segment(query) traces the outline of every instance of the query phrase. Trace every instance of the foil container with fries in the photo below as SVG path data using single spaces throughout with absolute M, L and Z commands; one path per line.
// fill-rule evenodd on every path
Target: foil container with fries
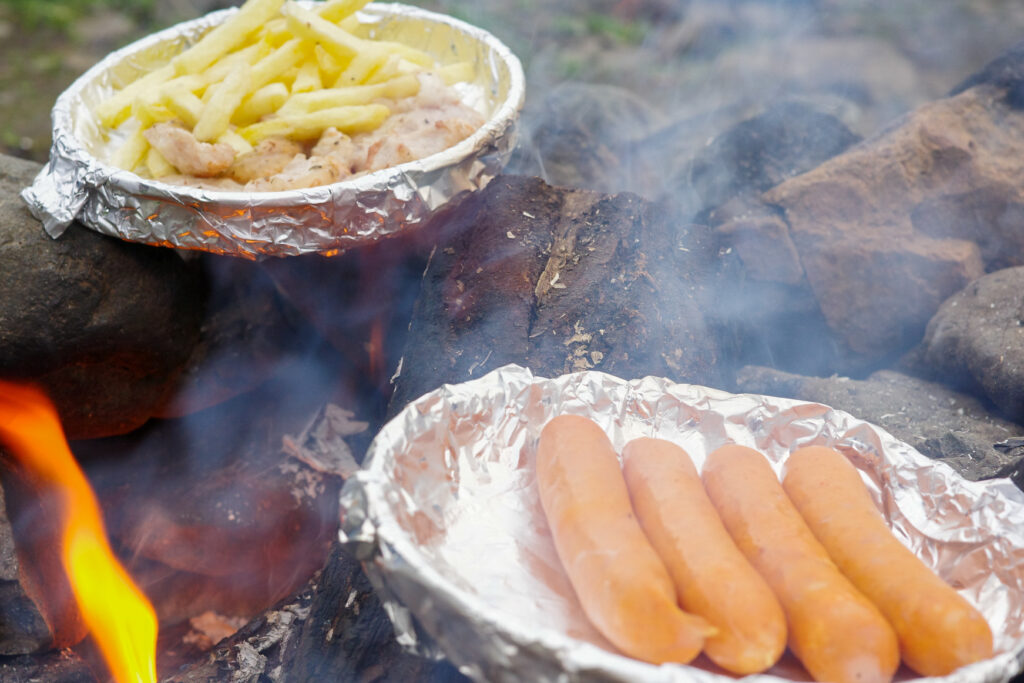
M 477 681 L 628 681 L 722 683 L 733 679 L 702 656 L 690 665 L 653 666 L 618 654 L 588 623 L 559 563 L 538 497 L 533 466 L 539 432 L 551 417 L 567 413 L 589 416 L 605 430 L 619 451 L 632 438 L 647 436 L 669 439 L 685 449 L 700 469 L 708 453 L 729 442 L 761 450 L 777 471 L 792 448 L 814 444 L 835 447 L 853 460 L 895 535 L 984 614 L 994 633 L 996 655 L 938 680 L 954 683 L 1004 682 L 1024 668 L 1024 494 L 1005 478 L 977 483 L 965 480 L 944 463 L 930 460 L 882 429 L 824 405 L 758 395 L 737 395 L 653 377 L 626 381 L 594 370 L 545 380 L 518 366 L 506 366 L 476 380 L 435 390 L 412 403 L 382 429 L 371 446 L 363 468 L 343 489 L 343 539 L 358 556 L 381 594 L 403 645 L 446 657 Z M 775 667 L 746 681 L 810 680 L 800 664 L 788 652 Z M 903 666 L 897 680 L 917 678 Z
M 462 191 L 480 189 L 502 169 L 515 143 L 517 122 L 526 89 L 520 61 L 490 33 L 453 18 L 404 5 L 373 3 L 356 14 L 365 34 L 406 44 L 434 56 L 441 65 L 469 61 L 475 73 L 472 81 L 454 85 L 463 102 L 483 114 L 486 123 L 462 142 L 438 154 L 329 185 L 307 189 L 272 192 L 215 191 L 162 183 L 104 163 L 111 145 L 117 144 L 98 123 L 93 109 L 116 87 L 167 61 L 238 10 L 223 10 L 158 32 L 109 55 L 79 78 L 58 99 L 53 110 L 53 142 L 49 162 L 22 196 L 50 235 L 57 238 L 74 219 L 97 231 L 134 242 L 255 258 L 313 253 L 334 254 L 393 235 L 425 221 L 437 209 Z

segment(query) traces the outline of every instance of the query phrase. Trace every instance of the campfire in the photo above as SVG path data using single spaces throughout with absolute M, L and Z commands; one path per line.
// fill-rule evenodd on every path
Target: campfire
M 513 158 L 482 190 L 460 193 L 423 223 L 379 242 L 336 252 L 250 260 L 118 241 L 75 224 L 53 240 L 17 196 L 40 170 L 37 163 L 0 155 L 0 286 L 0 483 L 0 679 L 206 682 L 210 680 L 465 680 L 454 664 L 411 652 L 394 632 L 422 632 L 366 574 L 352 548 L 337 539 L 346 512 L 338 495 L 385 424 L 418 398 L 442 385 L 472 381 L 511 363 L 550 379 L 592 369 L 629 380 L 649 376 L 721 390 L 819 402 L 850 413 L 976 482 L 1006 477 L 1024 490 L 1024 331 L 1020 293 L 1024 278 L 1024 108 L 1024 47 L 1014 47 L 1011 16 L 990 45 L 941 56 L 920 36 L 887 42 L 868 30 L 871 21 L 899 21 L 836 3 L 603 2 L 610 25 L 566 9 L 565 35 L 588 29 L 573 67 L 545 43 L 527 61 L 527 101 Z M 528 34 L 485 2 L 466 13 L 523 54 Z M 632 58 L 633 89 L 601 82 L 602 69 L 626 69 Z M 650 70 L 660 56 L 691 68 Z M 981 3 L 962 11 L 986 27 Z M 941 33 L 937 18 L 921 28 Z

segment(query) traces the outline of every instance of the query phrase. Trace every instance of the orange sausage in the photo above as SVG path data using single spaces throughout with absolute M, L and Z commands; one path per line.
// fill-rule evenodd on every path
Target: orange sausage
M 725 525 L 741 550 L 766 580 L 778 597 L 787 617 L 790 647 L 815 679 L 837 683 L 882 683 L 890 681 L 899 664 L 899 650 L 895 633 L 878 609 L 841 574 L 787 497 L 765 457 L 755 450 L 730 444 L 713 452 L 706 461 L 703 472 L 705 487 Z
M 683 612 L 677 605 L 672 579 L 636 521 L 616 454 L 603 430 L 587 418 L 569 415 L 553 418 L 542 430 L 537 456 L 537 479 L 540 496 L 559 557 L 586 614 L 595 627 L 625 654 L 653 663 L 689 662 L 700 652 L 706 636 L 715 632 L 703 619 Z
M 624 474 L 636 514 L 646 535 L 669 569 L 684 609 L 705 618 L 719 630 L 718 635 L 708 638 L 704 650 L 710 659 L 727 671 L 742 675 L 765 671 L 776 662 L 785 648 L 787 636 L 785 616 L 778 601 L 765 581 L 737 548 L 708 497 L 698 474 L 688 454 L 673 443 L 658 439 L 643 438 L 630 441 L 623 450 Z
M 841 570 L 886 616 L 897 632 L 904 661 L 923 676 L 944 676 L 963 666 L 992 656 L 993 640 L 990 628 L 981 614 L 895 538 L 881 516 L 855 467 L 840 452 L 824 447 L 807 447 L 794 452 L 787 461 L 783 487 L 815 535 Z

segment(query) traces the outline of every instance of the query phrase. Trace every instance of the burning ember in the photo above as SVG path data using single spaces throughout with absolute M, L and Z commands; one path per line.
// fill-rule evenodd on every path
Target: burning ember
M 115 680 L 120 682 L 156 681 L 155 659 L 157 624 L 155 611 L 115 557 L 108 544 L 100 510 L 93 492 L 70 452 L 54 407 L 46 395 L 34 387 L 0 381 L 0 440 L 20 462 L 42 480 L 58 487 L 62 497 L 62 559 L 83 618 L 98 644 Z

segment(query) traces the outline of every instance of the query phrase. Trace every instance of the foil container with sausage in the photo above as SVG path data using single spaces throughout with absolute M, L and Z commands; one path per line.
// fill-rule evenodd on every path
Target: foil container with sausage
M 102 233 L 134 242 L 253 258 L 316 253 L 331 255 L 385 238 L 423 223 L 432 213 L 463 191 L 480 189 L 503 168 L 515 144 L 518 116 L 524 100 L 525 82 L 520 62 L 503 43 L 486 31 L 450 17 L 404 5 L 373 3 L 356 15 L 367 32 L 384 39 L 402 42 L 432 55 L 442 64 L 467 61 L 474 66 L 475 79 L 455 86 L 463 102 L 482 113 L 486 123 L 467 139 L 438 154 L 326 186 L 278 192 L 230 192 L 171 185 L 114 167 L 102 161 L 120 141 L 99 125 L 92 110 L 119 85 L 163 64 L 238 9 L 222 10 L 153 34 L 109 55 L 76 80 L 58 99 L 52 111 L 53 139 L 49 161 L 22 196 L 50 236 L 57 238 L 73 220 Z
M 357 555 L 384 601 L 401 643 L 420 652 L 446 657 L 477 681 L 628 681 L 720 683 L 733 679 L 702 656 L 689 665 L 650 665 L 621 655 L 588 623 L 560 564 L 539 501 L 533 465 L 540 431 L 551 417 L 568 413 L 589 416 L 605 430 L 618 451 L 631 439 L 643 436 L 665 438 L 686 449 L 699 470 L 710 451 L 730 442 L 755 448 L 766 455 L 778 473 L 790 450 L 811 444 L 833 446 L 853 460 L 895 536 L 982 611 L 994 633 L 995 655 L 938 680 L 954 683 L 1004 682 L 1024 668 L 1024 494 L 1006 479 L 968 482 L 945 463 L 928 459 L 880 428 L 825 405 L 759 395 L 743 395 L 651 377 L 626 381 L 594 370 L 547 380 L 513 364 L 463 384 L 443 386 L 410 404 L 381 430 L 370 448 L 362 470 L 348 480 L 342 492 L 343 515 L 342 540 Z M 810 680 L 798 661 L 789 652 L 772 669 L 748 681 Z M 902 666 L 896 681 L 918 677 Z

